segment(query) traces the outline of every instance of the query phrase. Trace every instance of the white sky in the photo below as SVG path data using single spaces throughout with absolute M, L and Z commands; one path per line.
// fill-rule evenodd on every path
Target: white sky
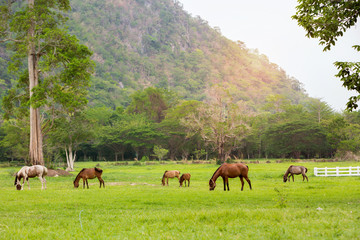
M 304 84 L 306 91 L 310 97 L 318 98 L 326 102 L 335 110 L 340 111 L 345 109 L 347 100 L 352 94 L 343 87 L 341 81 L 334 76 L 337 72 L 336 67 L 332 64 L 336 61 L 360 61 L 358 53 L 351 46 L 359 43 L 360 27 L 352 29 L 345 33 L 343 37 L 339 39 L 331 51 L 323 52 L 323 47 L 318 44 L 318 39 L 310 39 L 305 36 L 305 32 L 302 27 L 298 26 L 296 21 L 290 18 L 296 13 L 297 0 L 221 0 L 179 0 L 183 5 L 184 10 L 194 16 L 198 16 L 207 21 L 211 27 L 219 27 L 223 36 L 234 41 L 240 40 L 245 43 L 248 48 L 254 49 L 258 49 L 261 54 L 267 55 L 270 61 L 278 65 L 285 70 L 288 75 L 294 77 Z

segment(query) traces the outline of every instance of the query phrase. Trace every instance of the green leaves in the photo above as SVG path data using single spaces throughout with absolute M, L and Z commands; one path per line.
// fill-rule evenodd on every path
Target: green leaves
M 296 7 L 298 12 L 291 18 L 297 20 L 298 24 L 304 28 L 307 32 L 306 36 L 319 39 L 319 44 L 324 46 L 324 51 L 328 51 L 335 45 L 338 38 L 342 36 L 346 31 L 348 29 L 355 25 L 360 14 L 360 1 L 342 1 L 320 0 L 299 0 L 299 5 Z M 360 91 L 359 67 L 359 63 L 341 62 L 336 62 L 335 65 L 339 70 L 339 72 L 336 76 L 343 82 L 343 86 L 350 90 Z M 347 110 L 352 110 L 358 107 L 357 101 L 360 100 L 360 95 L 350 97 L 347 106 Z M 359 52 L 360 50 L 360 46 L 356 45 L 352 47 Z

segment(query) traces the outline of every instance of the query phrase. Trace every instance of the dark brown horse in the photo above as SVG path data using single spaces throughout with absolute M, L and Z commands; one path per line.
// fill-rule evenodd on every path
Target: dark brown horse
M 79 182 L 81 178 L 83 181 L 83 188 L 85 188 L 85 181 L 88 189 L 89 188 L 87 179 L 93 179 L 96 177 L 97 177 L 100 183 L 100 189 L 102 184 L 105 189 L 105 186 L 104 181 L 101 177 L 103 170 L 95 167 L 96 168 L 84 168 L 79 172 L 74 181 L 74 187 L 77 188 L 79 187 Z
M 185 182 L 185 188 L 186 186 L 186 180 L 188 183 L 188 187 L 190 186 L 190 182 L 191 174 L 189 173 L 185 173 L 183 174 L 182 174 L 179 181 L 180 185 L 180 187 L 182 187 L 184 180 Z
M 223 179 L 224 187 L 224 191 L 226 191 L 226 185 L 229 192 L 229 185 L 228 178 L 234 178 L 239 177 L 242 185 L 241 190 L 242 191 L 243 191 L 244 183 L 243 178 L 245 178 L 248 183 L 250 187 L 250 191 L 252 189 L 251 184 L 251 182 L 248 177 L 248 166 L 241 163 L 237 163 L 231 164 L 224 163 L 215 171 L 213 175 L 209 181 L 209 191 L 214 190 L 216 186 L 216 182 L 217 178 L 221 176 Z
M 162 185 L 165 186 L 165 178 L 167 182 L 166 183 L 168 186 L 168 179 L 171 178 L 177 177 L 180 182 L 180 171 L 174 170 L 170 171 L 165 171 L 163 175 L 162 181 Z
M 286 182 L 288 179 L 290 183 L 290 179 L 291 175 L 294 183 L 294 175 L 297 175 L 302 174 L 303 178 L 303 182 L 305 179 L 306 178 L 308 182 L 308 178 L 305 173 L 307 173 L 307 168 L 303 166 L 295 166 L 291 165 L 287 170 L 284 175 L 283 177 L 283 181 Z

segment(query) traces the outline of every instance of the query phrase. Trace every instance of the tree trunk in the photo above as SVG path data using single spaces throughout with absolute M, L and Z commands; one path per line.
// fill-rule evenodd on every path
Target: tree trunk
M 72 147 L 70 144 L 69 146 L 65 147 L 66 156 L 67 162 L 67 169 L 65 170 L 69 171 L 73 171 L 74 169 L 74 164 L 76 156 L 76 152 L 75 150 L 73 154 Z
M 44 165 L 43 152 L 42 132 L 41 131 L 40 114 L 38 108 L 33 108 L 30 104 L 30 143 L 29 150 L 30 160 L 31 164 L 36 165 Z M 30 103 L 31 103 L 32 92 L 33 88 L 38 85 L 38 71 L 37 67 L 38 61 L 38 57 L 35 51 L 35 46 L 33 38 L 35 33 L 35 24 L 32 20 L 28 32 L 29 41 L 28 50 L 28 63 L 29 81 Z M 28 5 L 31 10 L 34 6 L 34 0 L 28 0 Z

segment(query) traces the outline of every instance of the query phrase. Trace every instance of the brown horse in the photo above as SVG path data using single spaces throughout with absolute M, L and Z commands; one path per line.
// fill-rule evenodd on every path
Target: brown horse
M 162 185 L 165 186 L 165 179 L 167 180 L 166 184 L 168 185 L 168 179 L 171 178 L 177 177 L 180 182 L 180 180 L 179 175 L 180 177 L 180 171 L 174 170 L 171 171 L 165 171 L 162 178 Z
M 216 185 L 216 180 L 220 175 L 223 179 L 224 187 L 224 191 L 226 191 L 226 185 L 229 192 L 229 185 L 228 178 L 232 178 L 239 177 L 242 185 L 241 190 L 242 191 L 243 191 L 244 183 L 243 178 L 245 178 L 248 183 L 250 187 L 250 191 L 252 189 L 251 184 L 251 182 L 248 177 L 248 166 L 241 163 L 237 163 L 231 164 L 224 163 L 215 171 L 213 175 L 209 181 L 209 189 L 210 191 L 215 189 Z
M 308 178 L 305 173 L 307 173 L 307 168 L 303 166 L 295 166 L 291 165 L 287 170 L 284 175 L 283 177 L 283 181 L 286 182 L 288 179 L 290 183 L 290 179 L 291 175 L 294 183 L 294 174 L 297 175 L 302 174 L 303 178 L 303 182 L 305 178 L 306 178 L 308 182 Z
M 44 189 L 44 183 L 45 185 L 45 190 L 46 188 L 46 182 L 45 175 L 46 177 L 48 171 L 47 168 L 41 165 L 34 165 L 32 166 L 24 166 L 16 173 L 15 180 L 14 186 L 15 185 L 17 190 L 22 190 L 24 185 L 24 181 L 26 180 L 28 185 L 29 190 L 30 189 L 29 182 L 29 178 L 31 178 L 38 177 L 42 184 L 42 189 Z M 21 177 L 23 180 L 22 186 L 21 183 Z
M 79 182 L 81 178 L 83 181 L 83 188 L 85 188 L 85 181 L 88 189 L 89 188 L 87 179 L 93 179 L 96 177 L 97 177 L 100 183 L 100 189 L 102 184 L 105 189 L 105 186 L 104 181 L 101 177 L 103 170 L 95 167 L 96 168 L 83 168 L 76 177 L 74 181 L 74 187 L 77 188 L 79 187 Z
M 185 173 L 183 174 L 182 174 L 179 181 L 180 185 L 180 187 L 182 187 L 184 180 L 185 182 L 185 188 L 186 186 L 186 181 L 188 181 L 188 187 L 190 186 L 190 182 L 191 174 L 189 173 Z

